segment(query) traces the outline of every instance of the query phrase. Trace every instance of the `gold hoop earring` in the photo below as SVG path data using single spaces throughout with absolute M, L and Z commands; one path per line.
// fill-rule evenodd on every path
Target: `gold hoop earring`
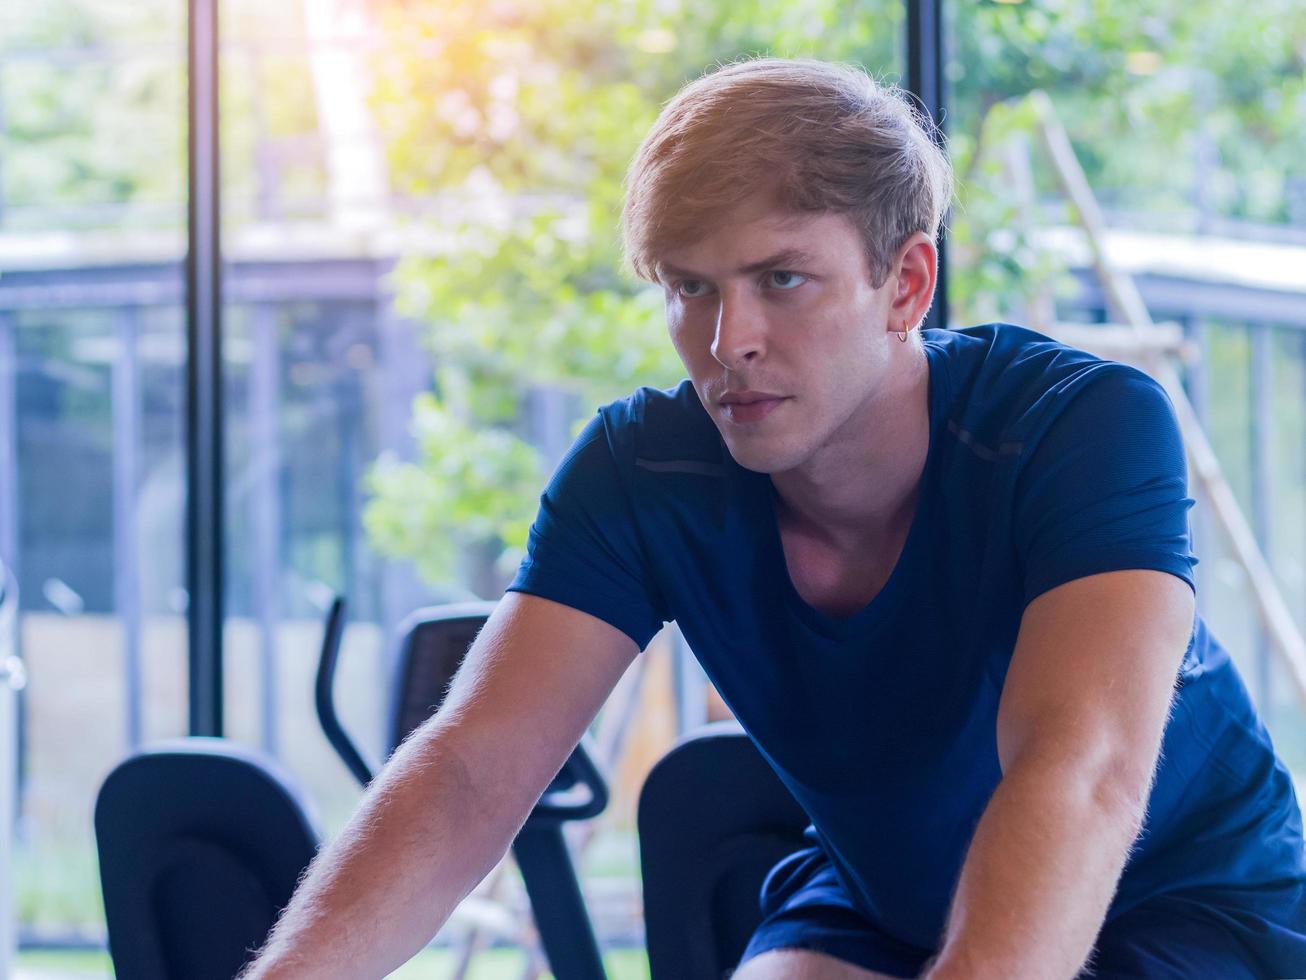
M 898 332 L 898 337 L 899 341 L 905 343 L 908 339 L 908 330 L 904 325 L 904 329 Z

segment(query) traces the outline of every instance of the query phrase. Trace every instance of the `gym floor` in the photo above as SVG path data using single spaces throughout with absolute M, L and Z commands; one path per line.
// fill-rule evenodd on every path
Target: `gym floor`
M 110 980 L 113 976 L 108 954 L 99 952 L 29 951 L 18 954 L 14 980 Z M 525 957 L 518 949 L 496 949 L 479 952 L 466 980 L 520 980 Z M 455 954 L 447 949 L 425 950 L 399 970 L 390 975 L 391 980 L 440 980 L 452 974 Z M 610 980 L 648 980 L 647 956 L 642 948 L 609 950 L 604 956 Z M 546 980 L 553 974 L 544 974 L 540 980 Z

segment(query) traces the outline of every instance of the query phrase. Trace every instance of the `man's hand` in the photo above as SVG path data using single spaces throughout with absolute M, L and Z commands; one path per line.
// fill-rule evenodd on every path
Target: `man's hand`
M 923 976 L 935 980 L 1025 977 L 1072 978 L 1088 958 L 1133 843 L 1140 833 L 1178 672 L 1194 623 L 1195 599 L 1189 584 L 1174 575 L 1150 569 L 1097 574 L 1069 582 L 1036 597 L 1025 611 L 1002 694 L 997 725 L 998 752 L 1004 775 L 978 826 L 960 877 L 941 953 Z

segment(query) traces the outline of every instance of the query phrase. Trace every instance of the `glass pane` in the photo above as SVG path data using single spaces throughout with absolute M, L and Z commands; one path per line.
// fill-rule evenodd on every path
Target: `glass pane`
M 0 557 L 13 573 L 18 599 L 18 645 L 26 663 L 27 685 L 20 696 L 17 778 L 0 789 L 16 795 L 14 862 L 0 865 L 0 875 L 13 873 L 21 944 L 103 947 L 104 928 L 91 817 L 96 793 L 108 770 L 137 745 L 185 732 L 186 711 L 183 537 L 184 503 L 184 350 L 182 257 L 185 246 L 185 166 L 184 5 L 178 0 L 63 0 L 0 7 L 0 471 Z
M 949 6 L 951 137 L 961 204 L 953 220 L 950 259 L 954 326 L 1007 319 L 1054 335 L 1077 323 L 1122 322 L 1092 266 L 1084 229 L 1063 188 L 1074 167 L 1056 164 L 1050 136 L 1063 129 L 1105 223 L 1101 241 L 1113 268 L 1131 275 L 1153 320 L 1182 331 L 1198 359 L 1185 365 L 1188 395 L 1205 427 L 1231 489 L 1268 555 L 1275 581 L 1300 626 L 1306 625 L 1302 528 L 1303 333 L 1306 323 L 1301 253 L 1306 241 L 1306 135 L 1298 123 L 1305 84 L 1294 48 L 1306 34 L 1302 5 L 1286 0 L 1255 5 L 954 3 Z M 1194 484 L 1193 526 L 1201 611 L 1238 664 L 1299 784 L 1306 781 L 1306 693 L 1282 681 L 1287 668 L 1262 631 L 1253 589 L 1204 493 Z M 1038 99 L 1046 96 L 1051 126 L 1041 122 Z
M 413 4 L 310 0 L 291 6 L 226 0 L 223 104 L 229 558 L 226 709 L 230 734 L 286 761 L 333 835 L 358 803 L 359 789 L 328 747 L 313 716 L 312 681 L 327 605 L 335 592 L 347 595 L 350 613 L 337 684 L 344 722 L 372 765 L 387 754 L 389 682 L 399 622 L 419 606 L 469 598 L 497 599 L 514 573 L 544 480 L 594 408 L 643 384 L 672 385 L 684 374 L 664 329 L 661 295 L 620 280 L 615 245 L 622 173 L 665 99 L 711 64 L 755 51 L 861 61 L 876 76 L 898 77 L 903 5 L 885 0 L 854 5 L 817 0 L 789 3 L 542 2 L 504 8 L 473 2 Z M 630 689 L 619 689 L 594 724 L 595 738 L 615 745 L 619 710 L 634 712 L 622 754 L 607 768 L 614 792 L 607 812 L 573 841 L 595 925 L 605 946 L 640 945 L 638 857 L 634 836 L 635 799 L 645 773 L 676 736 L 669 633 L 650 646 L 642 699 L 616 710 Z M 512 870 L 476 894 L 521 907 L 521 883 Z M 469 932 L 461 920 L 436 937 L 440 947 L 462 944 Z

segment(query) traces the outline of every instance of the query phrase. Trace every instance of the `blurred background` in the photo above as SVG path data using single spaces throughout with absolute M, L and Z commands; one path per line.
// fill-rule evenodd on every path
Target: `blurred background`
M 286 0 L 220 0 L 218 18 L 221 269 L 223 734 L 270 754 L 303 785 L 330 837 L 361 796 L 313 719 L 312 680 L 324 613 L 336 592 L 350 599 L 339 681 L 346 722 L 378 763 L 396 626 L 415 607 L 471 597 L 498 598 L 515 570 L 543 482 L 595 407 L 644 385 L 673 386 L 684 374 L 665 333 L 661 293 L 620 270 L 617 227 L 623 171 L 665 99 L 712 64 L 755 52 L 857 62 L 886 82 L 907 81 L 905 0 Z M 0 710 L 18 736 L 0 788 L 12 860 L 0 866 L 14 897 L 17 976 L 110 976 L 91 822 L 94 795 L 108 770 L 134 747 L 189 731 L 187 543 L 187 0 L 11 0 L 0 6 L 0 558 L 7 569 L 0 657 L 21 656 L 27 683 Z M 998 321 L 1103 324 L 1112 319 L 1080 225 L 1040 152 L 1028 92 L 1047 92 L 1102 209 L 1111 261 L 1133 276 L 1153 317 L 1182 331 L 1191 352 L 1183 383 L 1298 627 L 1306 626 L 1306 7 L 1296 1 L 944 0 L 941 105 L 959 190 L 946 241 L 948 326 Z M 687 726 L 723 713 L 671 625 L 648 649 L 645 683 L 608 807 L 584 849 L 579 869 L 614 976 L 644 977 L 634 802 L 647 768 Z M 1256 614 L 1251 580 L 1195 491 L 1200 610 L 1238 662 L 1298 787 L 1306 786 L 1306 708 Z M 507 939 L 477 955 L 468 977 L 521 976 L 527 957 Z M 448 977 L 452 926 L 402 975 Z

